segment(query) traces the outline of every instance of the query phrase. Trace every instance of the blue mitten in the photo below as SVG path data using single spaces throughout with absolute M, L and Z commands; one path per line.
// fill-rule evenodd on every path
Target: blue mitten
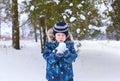
M 69 55 L 69 51 L 67 47 L 63 53 L 58 52 L 58 50 L 56 49 L 53 51 L 57 57 L 67 57 Z
M 65 55 L 62 53 L 56 53 L 56 56 L 59 57 L 63 57 Z
M 61 53 L 56 49 L 52 51 L 54 52 L 54 54 L 58 57 L 63 57 L 64 55 L 65 54 Z
M 67 47 L 64 52 L 64 57 L 67 57 L 69 55 L 69 51 Z

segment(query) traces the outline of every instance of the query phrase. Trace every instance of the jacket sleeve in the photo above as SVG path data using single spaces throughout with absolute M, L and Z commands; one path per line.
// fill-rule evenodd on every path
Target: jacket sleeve
M 50 43 L 46 42 L 43 54 L 44 59 L 45 59 L 48 63 L 53 64 L 57 62 L 58 62 L 59 58 L 55 55 L 53 51 L 50 47 Z
M 70 63 L 74 62 L 77 57 L 77 55 L 74 47 L 74 43 L 72 43 L 74 42 L 70 43 L 69 54 L 67 57 L 64 57 L 64 61 L 68 63 Z

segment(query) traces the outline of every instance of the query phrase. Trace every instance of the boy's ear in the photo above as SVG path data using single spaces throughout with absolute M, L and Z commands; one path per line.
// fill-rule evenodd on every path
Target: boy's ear
M 55 35 L 53 35 L 52 40 L 55 41 L 56 39 L 55 40 Z

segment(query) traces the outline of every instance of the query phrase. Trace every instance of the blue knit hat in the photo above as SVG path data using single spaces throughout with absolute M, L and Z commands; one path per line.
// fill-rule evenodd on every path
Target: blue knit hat
M 68 33 L 68 29 L 69 31 L 68 25 L 64 22 L 59 22 L 55 24 L 53 28 L 53 34 L 55 35 L 57 33 L 64 33 L 67 37 Z

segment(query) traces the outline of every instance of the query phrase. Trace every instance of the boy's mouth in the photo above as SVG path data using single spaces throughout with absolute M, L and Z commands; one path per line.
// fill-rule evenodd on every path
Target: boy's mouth
M 60 42 L 63 42 L 63 40 L 60 40 Z

